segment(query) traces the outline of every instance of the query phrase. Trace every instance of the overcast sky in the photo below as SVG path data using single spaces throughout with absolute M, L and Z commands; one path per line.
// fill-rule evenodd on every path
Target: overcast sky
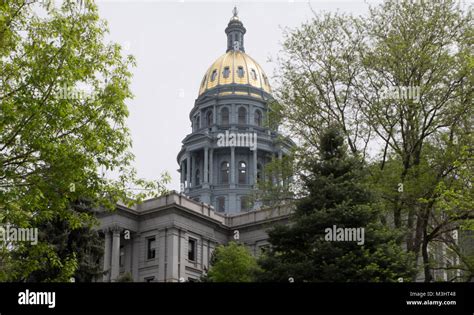
M 340 1 L 335 0 L 317 1 L 209 1 L 99 0 L 99 16 L 108 21 L 110 32 L 109 39 L 119 43 L 124 47 L 126 53 L 134 55 L 137 61 L 137 67 L 133 69 L 132 90 L 136 98 L 128 101 L 130 113 L 128 123 L 133 139 L 133 152 L 136 157 L 135 163 L 139 177 L 156 180 L 163 171 L 168 171 L 173 179 L 168 188 L 179 190 L 179 180 L 176 157 L 181 147 L 181 142 L 187 134 L 191 132 L 189 113 L 194 104 L 202 77 L 208 68 L 226 49 L 226 36 L 224 30 L 232 14 L 233 6 L 237 5 L 240 18 L 247 30 L 245 37 L 245 48 L 247 53 L 259 62 L 270 78 L 274 72 L 275 64 L 269 62 L 268 58 L 277 56 L 282 38 L 282 29 L 288 27 L 293 28 L 310 19 L 313 14 L 311 8 L 317 12 L 338 10 L 359 15 L 367 12 L 368 6 L 365 1 L 352 0 Z M 381 2 L 373 0 L 369 4 L 375 4 Z

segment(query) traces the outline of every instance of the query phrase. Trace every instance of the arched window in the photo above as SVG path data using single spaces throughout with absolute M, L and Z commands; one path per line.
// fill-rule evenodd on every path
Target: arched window
M 214 69 L 211 75 L 211 81 L 214 81 L 216 79 L 217 75 L 217 69 Z
M 196 169 L 195 176 L 195 184 L 196 186 L 200 185 L 201 180 L 200 177 L 200 170 L 198 169 Z
M 257 182 L 259 182 L 263 180 L 263 171 L 262 166 L 259 162 L 257 165 Z
M 220 174 L 220 183 L 223 184 L 228 184 L 229 182 L 229 163 L 226 161 L 225 161 L 221 163 Z
M 237 72 L 239 77 L 242 78 L 244 77 L 244 70 L 242 66 L 239 66 Z
M 245 162 L 241 161 L 239 162 L 238 177 L 238 183 L 241 184 L 246 184 L 247 182 L 247 166 Z
M 195 130 L 198 130 L 200 127 L 200 116 L 198 116 L 200 115 L 196 116 L 195 121 Z
M 253 80 L 257 80 L 257 75 L 255 70 L 253 69 L 251 69 L 251 73 L 252 77 Z
M 262 114 L 260 110 L 256 110 L 255 112 L 254 119 L 254 124 L 257 126 L 262 126 Z
M 229 109 L 226 107 L 225 107 L 221 109 L 221 124 L 224 125 L 229 125 Z
M 217 200 L 217 205 L 216 205 L 217 207 L 217 211 L 220 212 L 224 212 L 225 210 L 225 197 L 219 197 L 215 200 Z
M 210 127 L 212 125 L 213 121 L 213 115 L 212 110 L 209 110 L 206 114 L 206 123 L 207 127 Z
M 247 112 L 245 108 L 244 107 L 240 107 L 238 110 L 238 123 L 241 124 L 246 124 L 247 122 Z
M 229 78 L 230 74 L 230 68 L 228 67 L 224 67 L 223 73 L 223 77 L 225 78 Z
M 240 199 L 240 206 L 241 212 L 246 212 L 250 210 L 250 201 L 248 197 L 249 196 L 242 196 Z

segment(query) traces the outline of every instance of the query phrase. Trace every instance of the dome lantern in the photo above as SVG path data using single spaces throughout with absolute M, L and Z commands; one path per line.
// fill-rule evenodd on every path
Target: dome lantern
M 246 30 L 238 16 L 238 11 L 235 6 L 233 10 L 233 15 L 229 22 L 229 23 L 225 31 L 227 35 L 227 48 L 226 52 L 233 50 L 236 51 L 240 51 L 245 52 L 244 45 L 244 35 L 246 32 Z

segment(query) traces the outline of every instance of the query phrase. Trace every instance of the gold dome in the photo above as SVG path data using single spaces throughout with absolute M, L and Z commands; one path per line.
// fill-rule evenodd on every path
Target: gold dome
M 268 93 L 271 93 L 271 88 L 268 79 L 260 65 L 253 59 L 244 52 L 237 50 L 230 50 L 216 60 L 207 71 L 200 85 L 199 96 L 208 90 L 220 86 L 235 84 L 249 85 L 253 87 L 261 89 Z

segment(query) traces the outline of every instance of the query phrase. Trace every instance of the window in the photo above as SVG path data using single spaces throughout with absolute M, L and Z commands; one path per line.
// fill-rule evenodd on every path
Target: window
M 267 77 L 264 73 L 263 75 L 264 83 L 267 85 L 269 85 Z
M 154 259 L 155 257 L 155 237 L 152 237 L 147 239 L 147 259 Z
M 224 212 L 225 210 L 225 197 L 218 197 L 217 200 L 217 208 L 218 212 Z
M 247 180 L 247 166 L 245 162 L 241 161 L 240 163 L 239 161 L 239 169 L 238 180 L 239 184 L 246 184 Z
M 248 197 L 247 196 L 243 196 L 240 198 L 241 208 L 241 212 L 245 212 L 249 211 L 250 207 L 250 202 Z
M 211 75 L 211 81 L 214 81 L 216 79 L 217 73 L 217 69 L 214 69 Z
M 257 165 L 257 182 L 260 182 L 263 178 L 263 173 L 262 166 L 259 162 Z
M 196 186 L 200 185 L 200 170 L 198 169 L 196 169 L 195 176 L 195 182 Z
M 238 111 L 238 123 L 241 124 L 246 124 L 247 122 L 247 112 L 245 108 L 244 107 L 240 107 Z
M 124 251 L 124 247 L 122 244 L 120 247 L 119 265 L 120 267 L 124 267 L 124 257 L 125 253 Z
M 200 115 L 196 116 L 195 121 L 195 130 L 199 129 L 200 127 L 200 116 L 198 116 Z
M 230 74 L 230 70 L 229 67 L 225 67 L 223 71 L 223 76 L 224 78 L 228 78 Z
M 205 74 L 202 80 L 201 87 L 204 87 L 205 85 L 206 80 L 206 76 Z
M 229 111 L 227 107 L 224 107 L 221 111 L 221 124 L 224 125 L 228 125 L 229 123 Z
M 260 110 L 256 110 L 255 113 L 254 118 L 254 122 L 256 126 L 262 126 L 262 114 Z
M 193 261 L 197 260 L 196 259 L 196 248 L 197 242 L 195 239 L 189 238 L 188 243 L 188 260 Z
M 237 72 L 239 77 L 242 78 L 244 77 L 244 70 L 242 66 L 240 66 L 239 65 L 238 70 Z
M 229 182 L 229 163 L 226 161 L 225 161 L 221 163 L 220 174 L 220 183 L 223 184 L 228 184 Z
M 251 75 L 253 80 L 257 80 L 257 75 L 255 70 L 253 69 L 251 69 Z
M 213 114 L 211 110 L 209 110 L 206 114 L 206 124 L 209 128 L 212 124 L 213 120 Z

